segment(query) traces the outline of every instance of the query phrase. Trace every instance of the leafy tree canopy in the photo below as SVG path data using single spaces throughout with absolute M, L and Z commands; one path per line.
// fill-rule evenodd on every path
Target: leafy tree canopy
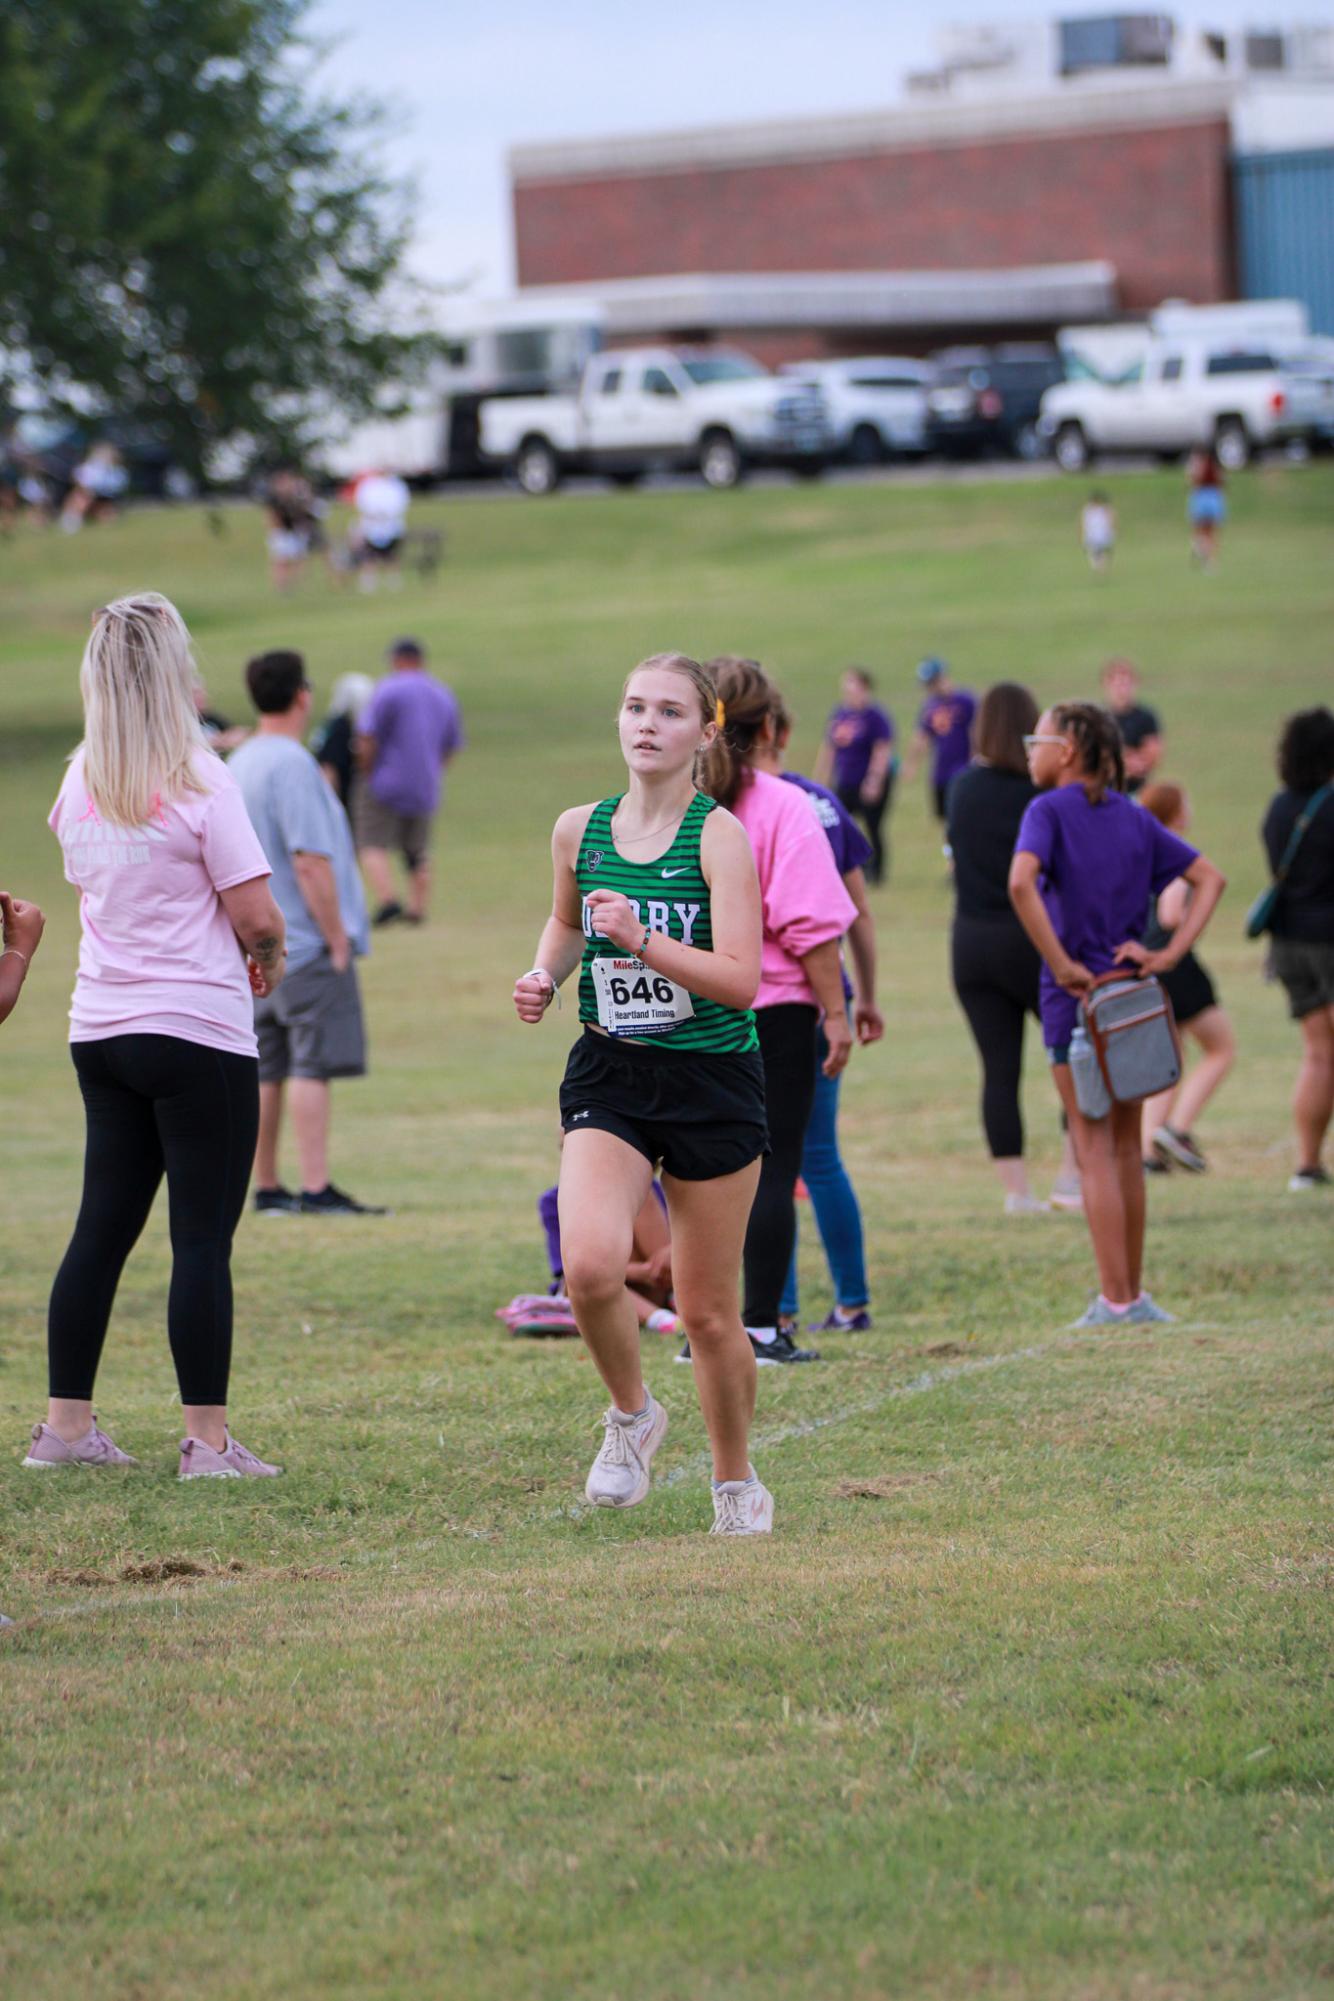
M 198 468 L 213 442 L 245 435 L 270 448 L 290 444 L 313 407 L 359 409 L 383 380 L 400 375 L 414 340 L 393 333 L 390 289 L 407 243 L 409 192 L 384 177 L 374 157 L 384 115 L 373 103 L 331 101 L 312 87 L 313 50 L 300 31 L 308 0 L 0 0 L 0 390 L 23 378 L 55 401 L 90 392 L 100 409 L 166 431 L 185 464 Z

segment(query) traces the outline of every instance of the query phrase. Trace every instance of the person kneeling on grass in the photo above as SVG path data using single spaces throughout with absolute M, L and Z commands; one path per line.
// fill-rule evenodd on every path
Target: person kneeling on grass
M 627 1293 L 642 1331 L 675 1335 L 685 1331 L 672 1306 L 671 1241 L 665 1194 L 656 1178 L 634 1221 L 630 1261 L 625 1274 Z M 565 1290 L 564 1266 L 559 1227 L 559 1187 L 544 1190 L 537 1203 L 545 1238 L 552 1281 L 546 1294 L 519 1294 L 497 1313 L 514 1334 L 548 1338 L 579 1333 L 574 1311 Z
M 1046 710 L 1025 742 L 1031 776 L 1043 795 L 1030 802 L 1020 827 L 1008 882 L 1014 909 L 1043 958 L 1039 1007 L 1054 1080 L 1067 1116 L 1083 1181 L 1084 1205 L 1101 1287 L 1078 1326 L 1171 1319 L 1141 1287 L 1146 1208 L 1140 1145 L 1141 1103 L 1113 1103 L 1106 1117 L 1091 1120 L 1078 1111 L 1069 1050 L 1081 999 L 1091 991 L 1095 977 L 1121 966 L 1141 975 L 1162 975 L 1178 965 L 1202 932 L 1226 885 L 1218 868 L 1123 795 L 1124 772 L 1119 731 L 1110 712 L 1094 704 L 1073 701 Z M 1180 876 L 1194 893 L 1168 944 L 1152 952 L 1141 943 L 1150 902 Z
M 638 1329 L 625 1284 L 635 1226 L 659 1160 L 671 1224 L 675 1294 L 691 1340 L 698 1392 L 713 1454 L 714 1534 L 752 1535 L 770 1532 L 774 1502 L 748 1462 L 748 1441 L 756 1394 L 756 1359 L 736 1305 L 743 1240 L 767 1143 L 763 1072 L 752 1004 L 761 977 L 762 912 L 754 859 L 743 826 L 695 787 L 694 768 L 724 722 L 710 675 L 682 654 L 650 657 L 629 675 L 622 693 L 617 727 L 630 781 L 622 794 L 563 812 L 553 831 L 554 894 L 533 968 L 516 981 L 512 998 L 521 1022 L 540 1022 L 560 985 L 579 967 L 579 1015 L 584 1031 L 571 1053 L 561 1091 L 560 1221 L 565 1280 L 579 1327 L 612 1399 L 585 1492 L 594 1505 L 629 1508 L 645 1498 L 668 1416 L 644 1383 Z

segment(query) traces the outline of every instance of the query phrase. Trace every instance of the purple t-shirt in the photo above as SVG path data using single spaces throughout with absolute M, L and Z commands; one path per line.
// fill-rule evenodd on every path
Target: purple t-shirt
M 375 798 L 392 812 L 407 815 L 433 814 L 439 803 L 443 765 L 464 743 L 458 700 L 444 684 L 420 669 L 397 669 L 379 683 L 358 725 L 360 732 L 375 739 L 376 753 L 367 782 Z
M 918 726 L 932 741 L 933 760 L 932 781 L 938 787 L 946 787 L 954 775 L 969 764 L 971 756 L 971 729 L 977 705 L 975 697 L 967 690 L 958 689 L 928 696 L 919 713 Z
M 1035 854 L 1040 864 L 1039 888 L 1063 949 L 1095 974 L 1111 971 L 1119 945 L 1142 938 L 1151 900 L 1194 863 L 1198 851 L 1167 830 L 1155 817 L 1119 793 L 1110 792 L 1095 806 L 1080 783 L 1039 794 L 1025 809 L 1014 851 Z M 1078 1002 L 1057 985 L 1044 963 L 1041 975 L 1040 1008 L 1045 1046 L 1056 1049 L 1067 1045 L 1075 1025 Z
M 873 855 L 872 845 L 832 791 L 800 773 L 784 771 L 781 776 L 806 794 L 829 841 L 839 875 L 844 878 L 852 869 L 863 868 Z M 852 985 L 845 970 L 842 975 L 845 998 L 851 1000 L 854 995 Z
M 859 788 L 865 780 L 874 748 L 878 743 L 894 741 L 893 718 L 881 708 L 872 705 L 864 708 L 838 707 L 831 713 L 826 730 L 826 739 L 833 752 L 833 779 L 835 787 L 842 791 Z
M 845 876 L 853 869 L 865 867 L 873 852 L 871 845 L 849 813 L 830 790 L 800 773 L 785 771 L 780 774 L 785 781 L 796 786 L 808 796 L 817 817 L 829 841 L 840 876 Z

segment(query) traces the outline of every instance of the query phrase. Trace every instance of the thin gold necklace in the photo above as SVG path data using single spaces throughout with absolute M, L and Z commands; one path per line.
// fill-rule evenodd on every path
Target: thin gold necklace
M 647 840 L 660 833 L 680 824 L 690 809 L 691 800 L 674 819 L 637 836 L 616 835 L 613 816 L 613 833 L 619 841 L 629 844 L 637 844 Z

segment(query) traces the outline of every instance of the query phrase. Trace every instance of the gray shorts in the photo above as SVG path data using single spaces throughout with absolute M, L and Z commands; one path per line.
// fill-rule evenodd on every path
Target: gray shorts
M 404 814 L 396 812 L 375 797 L 368 783 L 363 780 L 357 787 L 354 797 L 354 825 L 357 850 L 371 848 L 400 852 L 411 869 L 424 861 L 429 850 L 432 820 L 430 814 Z
M 260 1083 L 282 1082 L 290 1077 L 320 1080 L 364 1075 L 367 1066 L 363 1016 L 355 962 L 342 974 L 335 973 L 324 954 L 287 976 L 272 995 L 255 1003 L 255 1024 L 259 1053 Z
M 1322 1008 L 1334 1006 L 1334 941 L 1306 941 L 1274 936 L 1271 946 L 1270 961 L 1274 974 L 1284 987 L 1288 997 L 1291 1017 L 1297 1021 Z

